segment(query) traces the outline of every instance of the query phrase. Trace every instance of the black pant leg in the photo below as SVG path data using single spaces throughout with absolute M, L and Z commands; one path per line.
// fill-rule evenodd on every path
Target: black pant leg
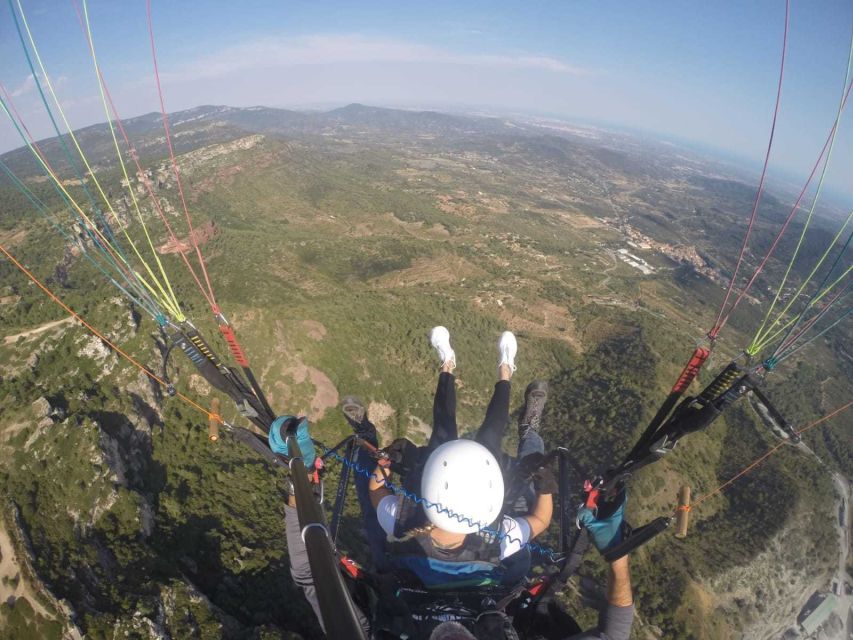
M 475 440 L 489 449 L 500 462 L 502 455 L 502 442 L 509 420 L 509 410 L 511 385 L 509 381 L 498 381 L 495 385 L 494 391 L 488 407 L 484 421 L 477 433 Z
M 456 419 L 456 402 L 455 377 L 452 373 L 440 372 L 434 400 L 433 411 L 433 429 L 426 449 L 430 452 L 444 443 L 458 438 L 458 431 Z
M 433 408 L 433 428 L 428 444 L 418 450 L 418 460 L 414 467 L 402 480 L 403 489 L 420 497 L 423 466 L 432 451 L 444 443 L 458 438 L 458 431 L 456 419 L 456 405 L 455 376 L 447 372 L 441 372 L 438 379 Z M 395 535 L 400 536 L 407 530 L 423 525 L 427 520 L 422 508 L 410 500 L 405 500 L 402 505 L 395 526 Z

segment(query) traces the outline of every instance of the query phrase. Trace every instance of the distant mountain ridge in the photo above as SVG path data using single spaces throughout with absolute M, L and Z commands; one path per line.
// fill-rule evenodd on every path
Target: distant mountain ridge
M 509 127 L 503 120 L 478 116 L 459 116 L 430 111 L 411 111 L 370 106 L 355 103 L 325 112 L 305 112 L 261 106 L 238 108 L 221 105 L 204 105 L 168 114 L 177 152 L 187 152 L 206 145 L 227 141 L 249 133 L 297 137 L 349 133 L 393 132 L 397 134 L 428 135 L 463 135 L 505 133 L 511 131 L 517 135 L 520 131 L 517 126 Z M 131 141 L 141 156 L 165 156 L 165 142 L 161 115 L 157 111 L 121 121 Z M 109 127 L 105 122 L 75 130 L 75 135 L 91 163 L 103 168 L 113 166 L 115 152 Z M 21 177 L 42 174 L 42 169 L 25 146 L 0 155 L 0 159 Z M 73 171 L 67 160 L 63 147 L 58 136 L 36 141 L 46 154 L 51 165 L 65 177 L 73 177 Z M 66 145 L 73 150 L 69 136 L 65 133 Z

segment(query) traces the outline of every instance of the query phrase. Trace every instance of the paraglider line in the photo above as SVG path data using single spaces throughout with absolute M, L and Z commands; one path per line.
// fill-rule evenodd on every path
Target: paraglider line
M 88 45 L 103 93 L 102 97 L 109 103 L 109 110 L 106 109 L 107 104 L 104 104 L 108 122 L 111 120 L 109 112 L 111 110 L 117 126 L 133 160 L 139 175 L 153 204 L 155 209 L 167 230 L 172 241 L 179 247 L 180 243 L 170 224 L 154 191 L 151 182 L 143 170 L 136 150 L 131 143 L 121 118 L 118 112 L 96 57 L 93 38 L 87 8 L 87 4 L 84 0 L 82 13 L 77 0 L 72 0 Z M 180 255 L 203 296 L 210 305 L 214 304 L 205 290 L 199 278 L 184 252 L 179 250 Z M 123 163 L 119 152 L 119 160 Z
M 693 502 L 693 510 L 700 504 L 723 491 L 730 486 L 736 481 L 750 472 L 787 444 L 787 441 L 782 441 L 776 445 L 724 483 L 712 491 L 702 496 Z M 853 401 L 851 401 L 795 432 L 798 436 L 818 426 L 845 410 L 853 406 Z
M 151 0 L 146 1 L 149 37 L 151 48 L 154 72 L 160 105 L 165 138 L 181 202 L 188 225 L 190 240 L 194 248 L 209 292 L 211 304 L 214 308 L 214 313 L 220 313 L 206 267 L 194 233 L 191 217 L 188 209 L 178 166 L 175 156 L 172 142 L 168 115 L 166 111 L 164 97 L 161 85 L 153 27 Z
M 807 191 L 828 148 L 835 131 L 839 124 L 837 118 L 810 173 L 808 178 L 784 223 L 777 234 L 771 246 L 747 283 L 741 291 L 722 321 L 718 324 L 717 331 L 723 328 L 739 304 L 751 288 L 769 260 L 798 210 L 801 201 Z M 848 87 L 844 100 L 845 106 L 853 87 L 853 82 Z
M 165 388 L 169 387 L 167 382 L 155 374 L 146 366 L 127 353 L 100 332 L 66 304 L 10 253 L 1 243 L 0 252 L 4 255 L 51 299 L 82 325 L 114 351 L 136 367 L 151 379 Z M 226 427 L 232 426 L 224 421 L 219 415 L 208 410 L 181 392 L 174 394 L 183 401 L 204 414 L 210 419 L 214 420 Z
M 764 188 L 765 180 L 774 138 L 776 125 L 779 112 L 784 75 L 789 27 L 790 5 L 790 0 L 786 0 L 785 11 L 785 20 L 780 68 L 778 81 L 776 98 L 770 133 L 762 170 L 757 191 L 746 232 L 735 268 L 730 280 L 729 286 L 712 329 L 709 333 L 710 338 L 715 339 L 725 323 L 723 316 L 737 279 L 754 225 Z
M 774 326 L 778 325 L 830 253 L 853 216 L 852 211 L 823 254 L 785 307 L 778 315 L 775 321 L 764 331 L 768 321 L 778 301 L 785 285 L 796 262 L 822 192 L 825 180 L 835 146 L 840 121 L 845 103 L 846 90 L 850 77 L 853 60 L 853 32 L 851 38 L 845 76 L 842 87 L 841 97 L 835 119 L 836 123 L 832 133 L 831 140 L 821 172 L 813 199 L 798 241 L 781 282 L 776 288 L 775 296 L 748 351 L 753 354 L 757 352 L 759 343 L 771 332 Z

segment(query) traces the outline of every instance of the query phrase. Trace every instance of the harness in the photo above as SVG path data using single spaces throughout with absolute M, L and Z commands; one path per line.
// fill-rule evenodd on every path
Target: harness
M 378 574 L 367 571 L 349 557 L 340 556 L 339 566 L 354 600 L 361 610 L 370 613 L 371 634 L 372 638 L 426 640 L 438 624 L 446 622 L 458 622 L 478 638 L 493 640 L 519 640 L 519 635 L 513 624 L 513 614 L 525 597 L 531 599 L 529 588 L 535 590 L 542 581 L 526 581 L 514 587 L 492 585 L 464 588 L 459 585 L 431 589 L 407 578 L 412 577 L 404 572 L 400 574 Z M 477 553 L 476 549 L 467 549 L 466 553 Z
M 497 542 L 479 534 L 469 534 L 460 547 L 453 549 L 444 549 L 437 546 L 428 531 L 420 533 L 406 541 L 389 543 L 389 552 L 393 564 L 398 570 L 411 574 L 428 590 L 439 590 L 470 587 L 492 586 L 502 584 L 505 569 L 500 559 L 500 552 Z

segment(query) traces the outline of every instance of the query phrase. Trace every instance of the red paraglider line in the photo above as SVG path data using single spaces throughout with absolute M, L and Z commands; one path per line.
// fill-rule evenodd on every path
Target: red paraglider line
M 166 142 L 182 205 L 188 225 L 190 240 L 195 250 L 208 289 L 211 305 L 215 315 L 220 313 L 206 267 L 193 230 L 192 222 L 186 201 L 179 170 L 176 160 L 172 143 L 168 116 L 166 111 L 164 97 L 161 86 L 153 28 L 151 0 L 147 0 L 146 4 L 147 10 L 149 37 L 151 47 L 155 78 L 157 87 Z
M 727 292 L 719 310 L 718 315 L 713 327 L 708 335 L 711 339 L 715 339 L 725 322 L 722 318 L 736 282 L 739 271 L 743 261 L 754 224 L 763 192 L 769 160 L 772 148 L 780 105 L 784 74 L 789 27 L 790 0 L 786 0 L 785 15 L 785 21 L 780 69 L 770 135 L 765 155 L 764 162 L 757 191 L 746 232 L 735 268 L 731 278 Z M 740 298 L 738 298 L 732 309 L 733 310 Z
M 167 219 L 158 199 L 154 193 L 151 183 L 142 168 L 135 148 L 131 143 L 120 116 L 115 105 L 99 64 L 95 63 L 97 73 L 117 126 L 120 131 L 136 167 L 141 180 L 145 186 L 148 194 L 151 199 L 158 214 L 165 226 L 180 255 L 192 276 L 203 296 L 211 306 L 215 306 L 215 302 L 209 296 L 188 259 L 184 251 L 180 251 L 180 243 Z M 77 0 L 72 0 L 82 29 L 94 61 L 94 45 L 89 35 L 85 20 L 79 6 Z
M 816 172 L 832 140 L 836 130 L 840 123 L 840 117 L 853 89 L 853 81 L 847 89 L 842 105 L 819 156 L 814 164 L 810 174 L 782 227 L 777 234 L 771 246 L 746 285 L 740 293 L 722 321 L 715 328 L 717 332 L 725 325 L 733 312 L 753 285 L 774 252 L 785 232 L 798 211 L 800 203 L 805 195 Z

